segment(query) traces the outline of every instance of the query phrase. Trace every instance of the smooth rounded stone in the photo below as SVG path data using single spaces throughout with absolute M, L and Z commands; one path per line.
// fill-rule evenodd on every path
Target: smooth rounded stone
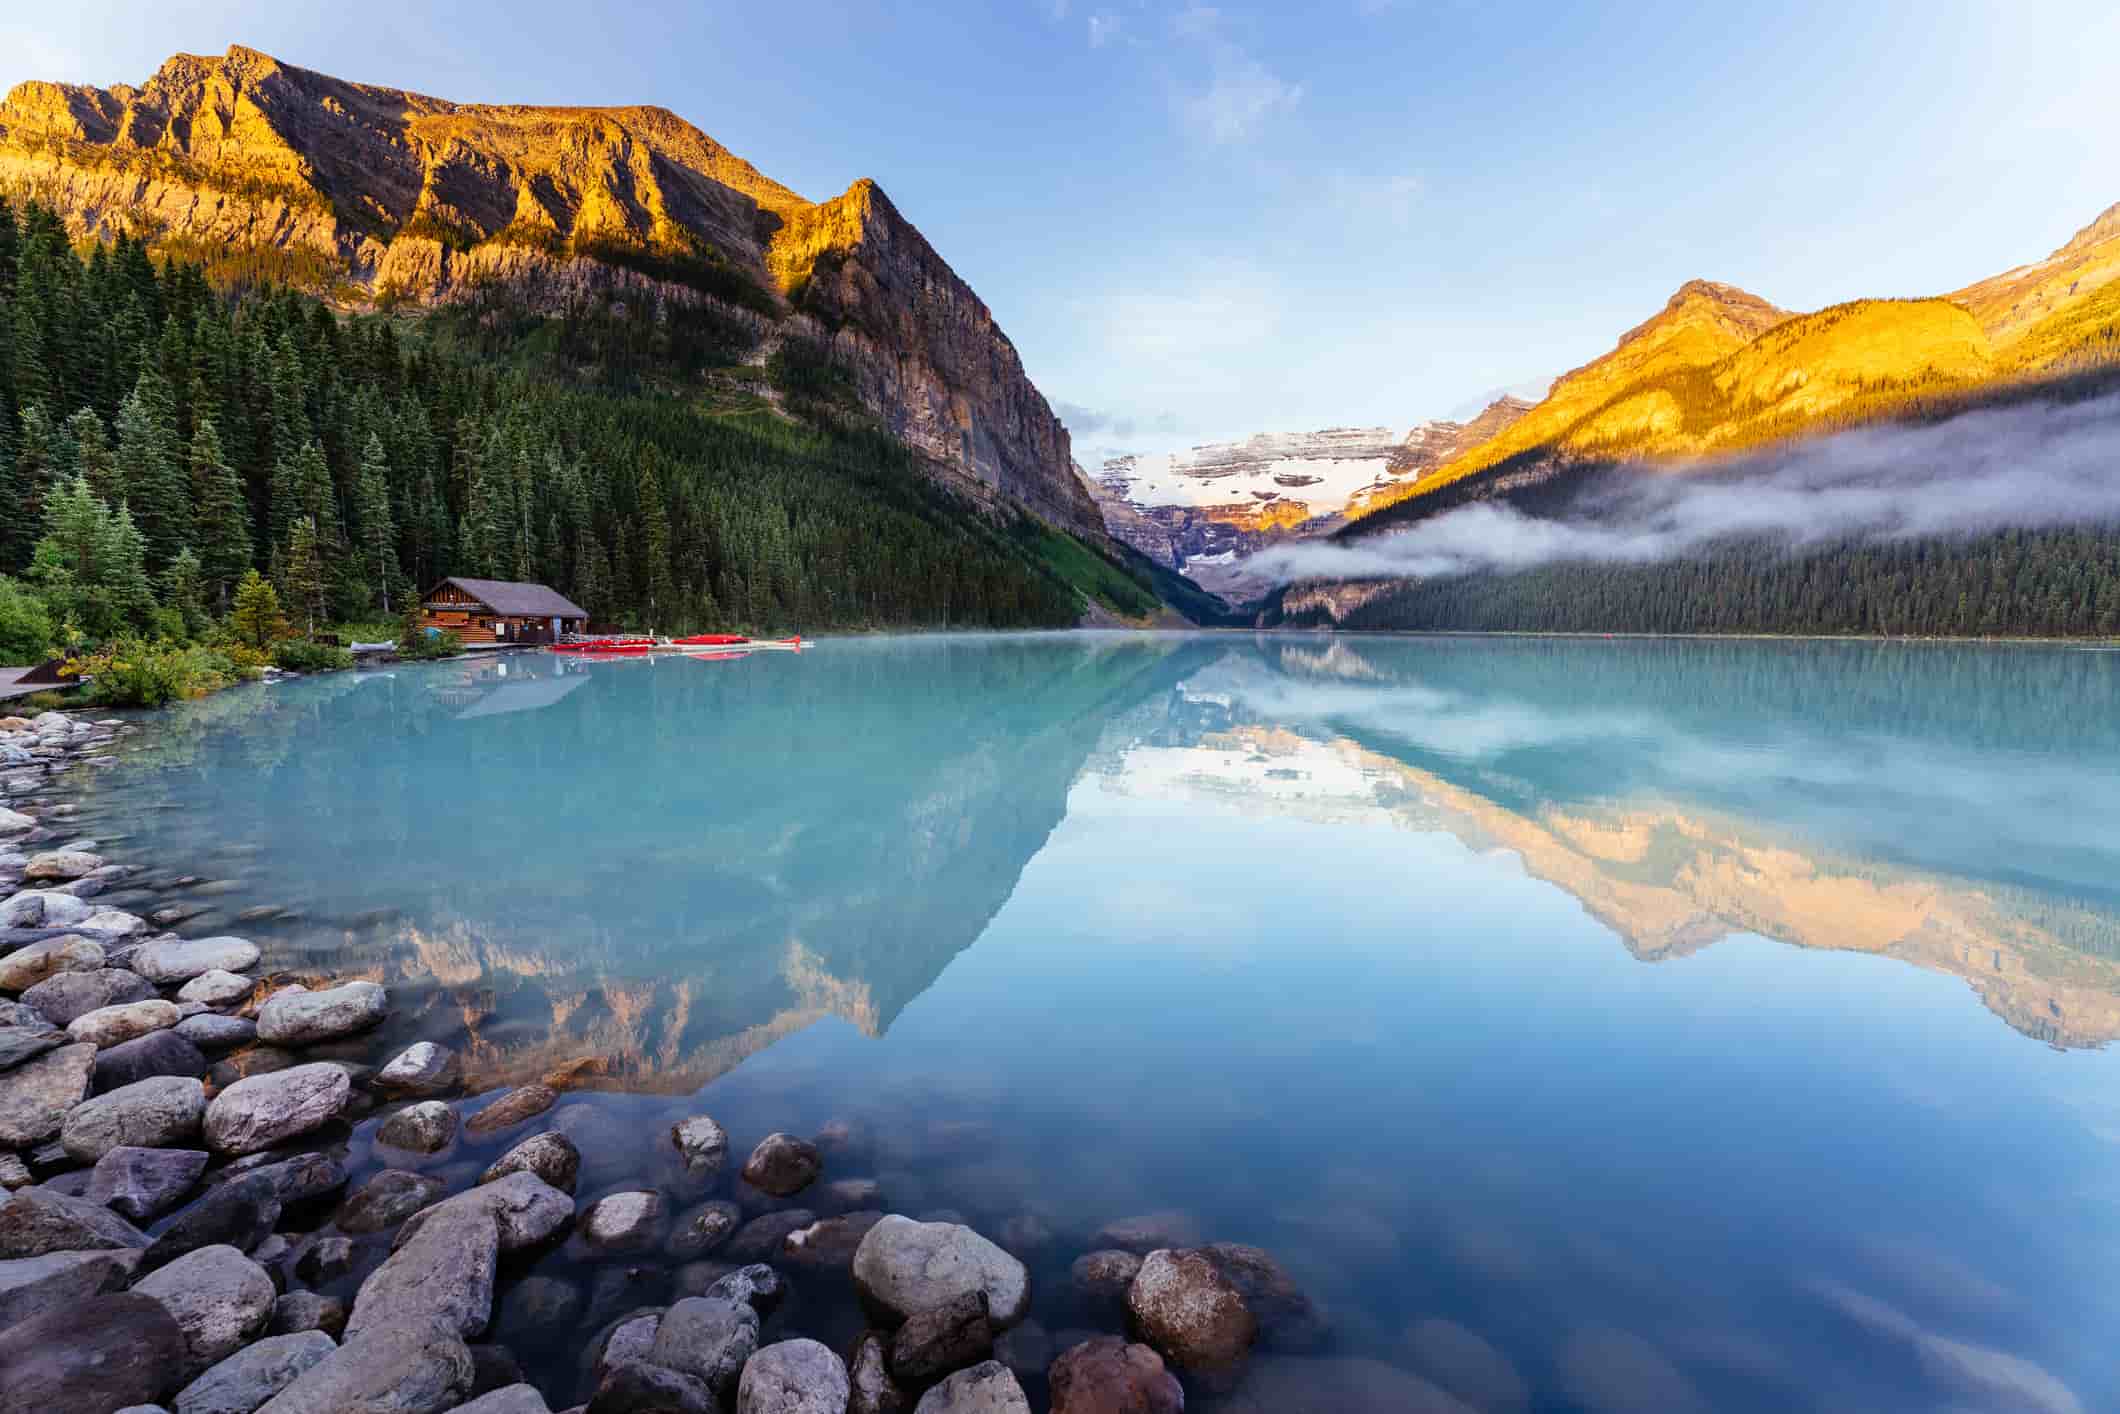
M 1261 1359 L 1253 1365 L 1235 1391 L 1217 1407 L 1218 1414 L 1474 1414 L 1467 1406 L 1418 1376 L 1376 1360 L 1361 1358 L 1303 1358 L 1282 1356 Z M 1653 1402 L 1627 1406 L 1629 1412 L 1654 1410 L 1659 1414 L 1677 1413 Z
M 379 1143 L 420 1154 L 436 1154 L 449 1147 L 457 1139 L 458 1117 L 446 1102 L 431 1100 L 412 1105 L 392 1115 L 379 1127 L 376 1136 Z
M 876 1223 L 862 1239 L 852 1265 L 853 1282 L 865 1305 L 884 1323 L 896 1326 L 916 1311 L 935 1306 L 962 1292 L 981 1289 L 988 1298 L 990 1318 L 997 1329 L 1008 1329 L 1023 1320 L 1030 1298 L 1028 1272 L 1022 1263 L 965 1225 L 920 1222 L 893 1214 Z
M 157 1031 L 98 1051 L 92 1086 L 99 1093 L 108 1092 L 156 1077 L 189 1077 L 195 1080 L 204 1076 L 209 1065 L 200 1049 L 174 1029 Z
M 274 1045 L 304 1046 L 338 1039 L 364 1031 L 380 1023 L 388 1015 L 388 992 L 382 985 L 366 981 L 355 981 L 318 991 L 283 990 L 264 1003 L 256 1015 L 260 1039 Z
M 318 1062 L 239 1080 L 217 1095 L 207 1109 L 203 1129 L 209 1149 L 235 1156 L 255 1153 L 322 1126 L 341 1111 L 352 1090 L 346 1070 L 326 1062 Z
M 941 1303 L 915 1312 L 893 1333 L 890 1354 L 890 1371 L 901 1380 L 919 1383 L 988 1359 L 992 1353 L 994 1337 L 984 1290 L 963 1291 Z
M 1235 1381 L 1258 1335 L 1258 1322 L 1238 1289 L 1206 1254 L 1197 1250 L 1151 1251 L 1127 1292 L 1129 1324 L 1145 1341 L 1182 1370 L 1213 1388 L 1228 1389 Z
M 136 1266 L 137 1254 L 128 1249 L 121 1251 L 59 1252 L 0 1262 L 0 1330 L 50 1310 L 75 1306 L 126 1284 Z
M 711 1299 L 727 1299 L 741 1301 L 751 1306 L 763 1320 L 771 1316 L 787 1297 L 788 1288 L 785 1279 L 773 1268 L 764 1264 L 750 1264 L 717 1278 L 702 1294 Z
M 885 1215 L 879 1211 L 851 1213 L 819 1220 L 789 1232 L 782 1241 L 779 1255 L 792 1264 L 806 1268 L 848 1270 L 863 1238 Z
M 457 1407 L 452 1414 L 552 1414 L 542 1394 L 533 1386 L 527 1383 L 517 1383 L 493 1390 Z
M 1417 1321 L 1406 1330 L 1404 1348 L 1415 1371 L 1481 1414 L 1523 1414 L 1530 1409 L 1531 1389 L 1509 1360 L 1478 1334 L 1455 1322 L 1437 1318 Z
M 248 1018 L 205 1013 L 183 1018 L 174 1029 L 176 1034 L 191 1042 L 203 1052 L 220 1052 L 251 1043 L 256 1039 L 256 1023 Z
M 351 1238 L 341 1235 L 324 1235 L 318 1234 L 307 1240 L 295 1263 L 295 1275 L 303 1281 L 315 1285 L 325 1285 L 342 1277 L 353 1269 L 358 1248 Z
M 64 925 L 105 940 L 107 949 L 110 941 L 139 937 L 149 931 L 149 926 L 144 919 L 125 911 L 107 908 L 93 912 L 76 924 Z
M 690 1261 L 713 1252 L 724 1244 L 737 1229 L 742 1220 L 741 1210 L 735 1203 L 724 1200 L 711 1200 L 677 1214 L 667 1245 L 668 1253 L 678 1261 Z
M 0 999 L 0 1032 L 49 1032 L 62 1030 L 35 1008 L 23 1002 Z
M 647 1362 L 629 1362 L 611 1367 L 602 1377 L 585 1410 L 585 1414 L 720 1414 L 720 1403 L 703 1381 L 688 1373 Z
M 79 1043 L 60 1046 L 0 1073 L 0 1148 L 29 1150 L 59 1135 L 67 1113 L 89 1095 L 97 1049 L 92 1045 Z
M 1175 1210 L 1166 1210 L 1117 1220 L 1102 1227 L 1089 1239 L 1092 1249 L 1118 1249 L 1143 1257 L 1158 1249 L 1185 1249 L 1200 1246 L 1201 1236 L 1198 1224 L 1191 1214 Z
M 134 1223 L 148 1222 L 175 1205 L 195 1186 L 210 1157 L 202 1150 L 120 1146 L 107 1150 L 97 1161 L 84 1198 L 109 1208 Z
M 499 1243 L 498 1225 L 493 1215 L 477 1206 L 439 1204 L 358 1289 L 346 1329 L 350 1340 L 379 1325 L 409 1319 L 435 1322 L 467 1339 L 481 1335 L 490 1323 Z
M 52 890 L 31 890 L 19 891 L 0 903 L 0 928 L 73 928 L 84 922 L 94 912 L 88 904 L 72 895 Z
M 59 973 L 93 971 L 105 967 L 105 953 L 100 943 L 75 934 L 63 934 L 28 945 L 0 959 L 0 991 L 19 994 Z
M 0 836 L 14 835 L 26 832 L 34 828 L 37 823 L 32 816 L 4 807 L 0 807 Z
M 579 1235 L 585 1246 L 595 1252 L 609 1254 L 646 1251 L 660 1244 L 664 1235 L 665 1207 L 661 1194 L 651 1190 L 636 1190 L 607 1195 L 589 1206 L 580 1217 Z
M 663 1316 L 647 1359 L 654 1364 L 678 1370 L 702 1380 L 718 1403 L 727 1402 L 745 1365 L 758 1348 L 760 1327 L 759 1315 L 745 1302 L 722 1299 L 689 1298 L 676 1302 Z
M 496 1224 L 500 1252 L 511 1253 L 538 1245 L 558 1233 L 574 1219 L 574 1200 L 529 1172 L 519 1172 L 455 1195 L 411 1217 L 393 1242 L 393 1250 L 404 1247 L 431 1217 L 446 1210 L 463 1209 L 485 1214 Z
M 657 1336 L 663 1312 L 660 1308 L 637 1313 L 620 1320 L 592 1347 L 594 1373 L 598 1381 L 611 1370 L 623 1365 L 645 1362 Z
M 160 1301 L 185 1333 L 189 1357 L 183 1368 L 187 1378 L 227 1357 L 264 1329 L 278 1294 L 267 1271 L 232 1246 L 214 1245 L 189 1252 L 134 1283 L 132 1290 Z
M 104 1007 L 152 999 L 155 995 L 153 986 L 144 978 L 128 970 L 108 967 L 92 971 L 60 973 L 52 976 L 25 991 L 21 999 L 55 1026 L 63 1028 L 81 1016 Z
M 989 1360 L 954 1373 L 924 1394 L 915 1407 L 915 1414 L 1032 1414 L 1028 1399 L 1014 1374 L 997 1361 Z
M 198 1079 L 184 1076 L 157 1076 L 125 1085 L 77 1105 L 63 1120 L 61 1142 L 69 1157 L 81 1163 L 94 1163 L 113 1148 L 120 1146 L 150 1148 L 173 1147 L 196 1136 L 206 1108 L 203 1085 Z
M 1076 1259 L 1070 1269 L 1070 1282 L 1074 1291 L 1093 1305 L 1123 1302 L 1127 1291 L 1142 1266 L 1142 1257 L 1120 1249 L 1107 1249 L 1088 1253 Z
M 111 1292 L 80 1303 L 51 1309 L 0 1330 L 0 1410 L 8 1414 L 56 1414 L 77 1410 L 116 1410 L 153 1402 L 177 1385 L 188 1354 L 184 1331 L 158 1300 L 135 1292 Z
M 250 1414 L 338 1348 L 330 1336 L 314 1329 L 304 1332 L 266 1337 L 216 1363 L 180 1391 L 174 1402 L 174 1414 Z
M 270 1335 L 293 1334 L 308 1331 L 320 1331 L 336 1339 L 343 1330 L 347 1315 L 344 1303 L 338 1299 L 307 1290 L 296 1290 L 277 1297 L 267 1329 Z
M 192 941 L 150 941 L 142 945 L 130 958 L 133 970 L 153 983 L 164 986 L 183 984 L 210 972 L 247 973 L 258 963 L 261 954 L 255 944 L 236 937 L 213 937 Z
M 50 1253 L 118 1249 L 146 1250 L 151 1240 L 122 1217 L 100 1204 L 43 1188 L 26 1188 L 14 1191 L 0 1206 L 0 1260 L 36 1257 Z
M 555 1189 L 571 1195 L 575 1192 L 580 1169 L 581 1155 L 575 1144 L 559 1131 L 545 1131 L 525 1139 L 510 1149 L 483 1172 L 479 1179 L 479 1184 L 489 1184 L 514 1172 L 528 1172 Z
M 40 853 L 32 856 L 23 868 L 23 879 L 34 881 L 65 881 L 81 878 L 104 866 L 105 861 L 99 855 L 79 850 L 58 850 Z
M 681 1120 L 672 1126 L 669 1137 L 679 1156 L 687 1176 L 697 1181 L 711 1180 L 721 1172 L 727 1161 L 729 1142 L 725 1130 L 709 1116 L 699 1115 Z
M 1181 1384 L 1151 1347 L 1106 1335 L 1073 1346 L 1053 1361 L 1048 1372 L 1053 1414 L 1182 1414 L 1185 1404 Z
M 764 1346 L 745 1365 L 737 1388 L 736 1414 L 845 1414 L 851 1391 L 845 1364 L 828 1347 L 809 1339 L 795 1339 Z
M 1236 1243 L 1214 1243 L 1200 1249 L 1239 1293 L 1258 1322 L 1262 1346 L 1289 1353 L 1311 1353 L 1323 1345 L 1330 1329 L 1324 1316 L 1280 1264 L 1261 1248 Z
M 435 1177 L 404 1170 L 386 1169 L 375 1174 L 358 1189 L 347 1195 L 333 1216 L 332 1222 L 343 1232 L 358 1235 L 380 1232 L 397 1226 L 418 1211 L 436 1202 L 445 1192 L 443 1181 Z
M 390 1060 L 377 1072 L 373 1082 L 376 1088 L 394 1094 L 423 1098 L 441 1094 L 455 1087 L 460 1078 L 461 1063 L 456 1051 L 436 1043 L 423 1041 L 413 1045 Z
M 214 1089 L 225 1089 L 244 1079 L 289 1070 L 302 1063 L 296 1053 L 277 1047 L 262 1045 L 254 1045 L 249 1048 L 224 1057 L 210 1066 L 206 1079 Z M 349 1072 L 349 1086 L 352 1078 Z
M 572 1282 L 554 1276 L 532 1275 L 513 1285 L 501 1299 L 496 1329 L 514 1336 L 572 1326 L 581 1311 L 583 1299 L 580 1289 Z
M 182 1018 L 175 1004 L 161 999 L 153 999 L 98 1008 L 77 1018 L 67 1026 L 68 1035 L 74 1040 L 102 1047 L 111 1047 L 155 1031 L 175 1026 Z
M 258 1414 L 436 1414 L 455 1409 L 470 1392 L 475 1376 L 474 1360 L 463 1340 L 444 1327 L 410 1319 L 381 1325 L 340 1345 L 259 1409 Z
M 806 1202 L 821 1215 L 829 1216 L 857 1211 L 879 1211 L 884 1209 L 882 1185 L 874 1178 L 842 1178 L 815 1186 L 806 1197 Z
M 784 1254 L 784 1245 L 788 1235 L 816 1223 L 817 1215 L 807 1209 L 791 1209 L 766 1214 L 743 1224 L 724 1245 L 719 1254 L 725 1259 L 741 1263 L 780 1260 Z
M 471 1135 L 491 1135 L 528 1120 L 550 1109 L 557 1102 L 557 1091 L 541 1084 L 530 1084 L 512 1090 L 468 1119 L 464 1128 Z
M 155 1268 L 204 1247 L 229 1247 L 248 1254 L 268 1238 L 280 1217 L 280 1196 L 269 1180 L 252 1176 L 247 1180 L 215 1186 L 165 1226 L 140 1261 L 141 1268 Z
M 239 1004 L 249 996 L 254 986 L 252 979 L 237 972 L 216 968 L 205 972 L 185 983 L 176 993 L 178 1001 L 199 1003 L 215 1007 Z
M 740 1176 L 755 1188 L 776 1197 L 789 1197 L 805 1188 L 817 1178 L 822 1170 L 822 1156 L 813 1144 L 782 1132 L 775 1132 L 761 1140 L 743 1166 Z

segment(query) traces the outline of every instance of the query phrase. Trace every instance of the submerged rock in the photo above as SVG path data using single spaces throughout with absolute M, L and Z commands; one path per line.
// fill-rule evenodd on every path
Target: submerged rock
M 374 982 L 356 981 L 314 992 L 290 988 L 275 994 L 257 1011 L 258 1037 L 271 1045 L 305 1046 L 353 1035 L 379 1024 L 388 1014 L 388 991 Z
M 671 1255 L 679 1261 L 690 1261 L 712 1252 L 727 1242 L 741 1222 L 741 1210 L 735 1203 L 724 1200 L 714 1200 L 692 1207 L 677 1215 L 667 1246 Z
M 455 1051 L 432 1042 L 418 1042 L 399 1054 L 382 1067 L 372 1082 L 378 1090 L 413 1097 L 427 1097 L 442 1094 L 455 1087 L 460 1077 L 461 1063 Z
M 865 1305 L 881 1320 L 893 1327 L 918 1311 L 937 1306 L 962 1292 L 981 1291 L 987 1296 L 991 1321 L 998 1330 L 1021 1322 L 1029 1304 L 1028 1273 L 1022 1263 L 966 1226 L 943 1223 L 921 1223 L 894 1214 L 881 1219 L 863 1238 L 852 1264 L 853 1281 Z
M 1182 1414 L 1185 1404 L 1182 1386 L 1151 1347 L 1104 1335 L 1071 1347 L 1052 1362 L 1048 1375 L 1052 1401 L 1052 1414 Z
M 478 1181 L 487 1185 L 514 1172 L 530 1172 L 550 1186 L 564 1193 L 573 1194 L 576 1190 L 581 1160 L 580 1152 L 571 1140 L 557 1131 L 547 1131 L 527 1138 L 510 1149 L 483 1172 Z
M 915 1408 L 915 1414 L 1031 1414 L 1030 1404 L 1015 1375 L 999 1362 L 989 1360 L 953 1374 L 923 1395 Z
M 1403 1343 L 1415 1371 L 1471 1407 L 1486 1414 L 1525 1414 L 1531 1403 L 1530 1388 L 1511 1363 L 1487 1341 L 1462 1325 L 1443 1319 L 1424 1319 L 1411 1325 Z
M 745 1224 L 730 1238 L 721 1250 L 721 1255 L 728 1260 L 746 1263 L 781 1259 L 784 1255 L 784 1244 L 790 1235 L 816 1222 L 816 1214 L 806 1209 L 792 1209 L 763 1215 Z
M 789 1197 L 807 1187 L 822 1172 L 822 1156 L 814 1145 L 785 1133 L 776 1132 L 767 1136 L 756 1147 L 740 1171 L 743 1180 L 763 1192 L 776 1197 Z
M 846 1368 L 834 1352 L 814 1340 L 800 1339 L 780 1342 L 761 1348 L 744 1367 L 738 1386 L 736 1405 L 737 1414 L 845 1414 L 851 1394 Z
M 466 1132 L 475 1135 L 494 1134 L 532 1118 L 550 1109 L 557 1100 L 557 1091 L 540 1084 L 531 1084 L 514 1089 L 469 1118 L 465 1125 Z
M 1127 1293 L 1127 1309 L 1131 1327 L 1163 1356 L 1210 1387 L 1226 1389 L 1233 1384 L 1257 1337 L 1259 1323 L 1241 1293 L 1207 1254 L 1197 1250 L 1158 1250 L 1148 1254 Z
M 890 1370 L 898 1379 L 918 1383 L 987 1359 L 991 1356 L 995 1334 L 989 1319 L 987 1297 L 983 1290 L 962 1291 L 942 1303 L 913 1312 L 891 1337 Z
M 646 1361 L 635 1361 L 615 1365 L 605 1372 L 585 1411 L 590 1414 L 719 1414 L 720 1404 L 704 1382 L 688 1373 Z
M 456 1139 L 459 1119 L 449 1105 L 441 1101 L 429 1100 L 412 1105 L 390 1116 L 379 1128 L 376 1136 L 379 1143 L 420 1154 L 436 1154 L 449 1147 Z
M 208 1147 L 223 1154 L 240 1155 L 255 1153 L 322 1126 L 341 1111 L 352 1090 L 346 1070 L 321 1061 L 239 1080 L 217 1095 L 206 1111 L 204 1131 Z
M 782 1242 L 779 1255 L 788 1261 L 803 1267 L 849 1269 L 862 1239 L 885 1215 L 879 1212 L 845 1214 L 817 1221 L 788 1232 Z
M 445 1192 L 441 1179 L 404 1170 L 386 1169 L 377 1173 L 358 1189 L 347 1195 L 333 1216 L 333 1224 L 345 1233 L 360 1235 L 381 1232 L 398 1226 L 413 1214 L 435 1202 Z
M 665 1210 L 662 1195 L 651 1190 L 635 1190 L 607 1195 L 590 1206 L 581 1216 L 580 1237 L 586 1246 L 597 1253 L 641 1252 L 660 1245 L 663 1236 Z

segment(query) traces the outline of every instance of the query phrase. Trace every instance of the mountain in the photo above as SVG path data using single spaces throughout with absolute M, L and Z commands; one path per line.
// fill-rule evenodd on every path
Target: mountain
M 1308 433 L 1263 433 L 1238 442 L 1203 445 L 1164 455 L 1121 455 L 1107 460 L 1091 488 L 1111 534 L 1156 561 L 1225 596 L 1246 597 L 1269 586 L 1244 572 L 1240 560 L 1270 545 L 1329 534 L 1345 524 L 1348 512 L 1390 495 L 1395 487 L 1503 430 L 1532 405 L 1504 394 L 1470 422 L 1427 421 L 1402 432 L 1391 428 L 1336 428 Z
M 1884 418 L 1911 415 L 2120 362 L 2120 207 L 2115 205 L 2045 259 L 1936 298 L 1857 300 L 1808 314 L 1793 314 L 1734 286 L 1695 279 L 1680 288 L 1660 311 L 1622 336 L 1613 351 L 1559 378 L 1544 400 L 1497 434 L 1369 498 L 1347 534 L 1373 533 L 1477 497 L 1508 494 L 1581 468 L 1648 459 L 1707 456 Z
M 790 346 L 813 352 L 866 411 L 962 490 L 1021 503 L 1058 527 L 1101 538 L 1101 519 L 1072 471 L 1068 437 L 985 304 L 871 180 L 821 204 L 804 200 L 666 109 L 467 104 L 336 79 L 237 45 L 221 56 L 175 55 L 140 87 L 23 82 L 0 105 L 0 186 L 56 209 L 76 236 L 138 235 L 166 252 L 312 289 L 343 308 L 473 302 L 499 286 L 544 314 L 643 304 L 712 316 L 739 361 L 765 367 Z

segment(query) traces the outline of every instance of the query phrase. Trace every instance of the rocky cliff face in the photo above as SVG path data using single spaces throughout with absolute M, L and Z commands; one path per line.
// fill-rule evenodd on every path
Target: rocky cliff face
M 984 304 L 870 181 L 821 206 L 778 184 L 666 109 L 475 105 L 338 80 L 238 46 L 221 56 L 174 56 L 143 85 L 107 88 L 29 81 L 0 102 L 0 189 L 50 204 L 83 236 L 129 232 L 189 253 L 254 253 L 304 276 L 346 306 L 389 296 L 440 304 L 498 280 L 546 309 L 588 297 L 663 306 L 712 305 L 754 335 L 762 354 L 790 335 L 820 340 L 846 369 L 861 402 L 898 436 L 957 476 L 1010 497 L 1069 529 L 1098 532 L 1097 511 L 1071 473 L 1068 437 Z

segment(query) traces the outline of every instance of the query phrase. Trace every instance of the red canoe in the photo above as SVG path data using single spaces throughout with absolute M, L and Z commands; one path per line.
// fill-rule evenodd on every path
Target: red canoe
M 680 646 L 722 646 L 744 644 L 750 641 L 746 636 L 733 634 L 698 634 L 671 639 L 672 644 Z

